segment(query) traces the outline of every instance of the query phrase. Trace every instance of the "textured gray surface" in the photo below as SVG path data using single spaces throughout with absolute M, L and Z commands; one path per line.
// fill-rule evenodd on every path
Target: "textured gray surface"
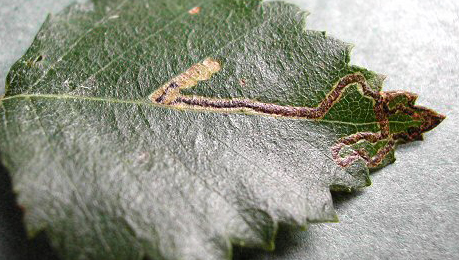
M 426 141 L 401 147 L 396 153 L 398 162 L 372 175 L 373 185 L 358 195 L 336 199 L 341 223 L 314 225 L 306 232 L 281 232 L 278 249 L 272 254 L 248 251 L 240 258 L 261 259 L 391 259 L 459 259 L 459 225 L 459 167 L 458 134 L 459 54 L 459 1 L 435 1 L 409 0 L 403 1 L 295 0 L 303 7 L 312 13 L 308 20 L 308 28 L 322 30 L 338 38 L 355 44 L 352 60 L 354 64 L 361 65 L 388 76 L 385 89 L 405 89 L 420 94 L 419 103 L 437 110 L 448 117 L 436 130 L 426 135 Z M 48 12 L 57 12 L 71 0 L 11 1 L 1 0 L 0 8 L 0 89 L 4 87 L 4 79 L 8 69 L 22 54 L 30 43 Z

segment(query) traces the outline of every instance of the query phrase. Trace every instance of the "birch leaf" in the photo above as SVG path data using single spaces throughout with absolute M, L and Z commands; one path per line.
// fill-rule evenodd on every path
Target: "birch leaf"
M 7 79 L 6 94 L 0 102 L 0 148 L 3 162 L 10 172 L 19 203 L 25 210 L 25 225 L 30 236 L 45 231 L 62 259 L 141 259 L 146 256 L 155 259 L 230 259 L 233 245 L 273 249 L 273 242 L 279 222 L 302 228 L 313 222 L 337 221 L 329 190 L 353 190 L 369 185 L 368 171 L 394 162 L 394 149 L 397 144 L 422 139 L 422 134 L 440 123 L 444 117 L 435 112 L 415 105 L 416 95 L 405 92 L 381 92 L 383 77 L 365 69 L 349 65 L 350 45 L 329 37 L 325 33 L 304 30 L 305 13 L 293 5 L 252 0 L 156 0 L 120 1 L 94 0 L 90 3 L 71 6 L 56 16 L 49 16 L 29 50 L 12 68 Z

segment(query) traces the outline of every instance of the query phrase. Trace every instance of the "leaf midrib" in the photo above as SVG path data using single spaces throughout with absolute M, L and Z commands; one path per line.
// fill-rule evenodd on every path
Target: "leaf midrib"
M 0 98 L 0 105 L 4 101 L 18 99 L 43 98 L 41 99 L 64 99 L 83 100 L 87 101 L 109 103 L 130 104 L 147 106 L 161 108 L 165 108 L 177 110 L 185 110 L 181 109 L 159 104 L 143 100 L 126 100 L 113 98 L 93 97 L 72 95 L 60 94 L 19 94 L 17 95 L 9 96 Z M 296 118 L 284 117 L 286 118 L 309 121 L 323 122 L 326 123 L 339 124 L 355 126 L 367 126 L 376 124 L 379 122 L 356 123 L 334 120 L 330 120 L 322 119 L 318 120 L 302 118 Z M 405 124 L 408 122 L 398 121 L 389 121 L 390 123 L 401 124 Z M 187 111 L 208 112 L 209 111 L 201 109 L 191 110 L 191 109 Z M 243 112 L 237 111 L 227 111 L 227 113 L 231 113 L 244 114 Z M 215 113 L 219 112 L 211 111 L 211 112 Z M 414 123 L 418 121 L 413 120 Z M 264 115 L 258 115 L 261 116 L 266 116 Z

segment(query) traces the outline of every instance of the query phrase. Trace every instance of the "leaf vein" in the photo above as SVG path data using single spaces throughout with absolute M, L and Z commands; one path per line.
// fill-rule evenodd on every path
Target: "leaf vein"
M 132 46 L 126 49 L 126 50 L 119 54 L 115 57 L 108 63 L 100 69 L 97 71 L 88 76 L 84 81 L 83 79 L 83 84 L 92 77 L 104 71 L 109 67 L 117 60 L 121 58 L 132 49 L 139 44 L 148 40 L 152 37 L 163 31 L 171 25 L 175 23 L 177 21 L 184 16 L 188 14 L 188 10 L 179 15 L 164 26 L 155 32 L 140 40 L 131 45 Z
M 72 187 L 78 201 L 78 205 L 83 211 L 86 217 L 87 218 L 91 217 L 92 219 L 96 218 L 91 213 L 84 203 L 84 201 L 73 179 L 69 175 L 64 166 L 62 162 L 58 157 L 50 138 L 46 131 L 46 130 L 42 122 L 41 117 L 37 112 L 36 105 L 32 102 L 30 98 L 25 99 L 28 101 L 37 118 L 38 124 L 42 130 L 46 140 L 48 142 L 49 148 L 55 156 L 54 157 L 55 161 L 59 163 L 64 173 L 68 180 L 68 182 Z M 103 245 L 107 252 L 113 253 L 110 247 L 105 239 L 99 226 L 95 224 L 95 229 L 96 233 Z
M 85 36 L 92 32 L 92 31 L 100 25 L 103 25 L 106 21 L 110 20 L 108 18 L 112 16 L 112 13 L 114 13 L 120 9 L 123 5 L 129 1 L 130 0 L 125 0 L 119 4 L 114 10 L 114 12 L 108 12 L 102 19 L 97 22 L 89 29 L 85 32 L 79 37 L 77 39 L 61 56 L 57 58 L 55 62 L 51 64 L 49 68 L 45 71 L 43 72 L 42 76 L 33 83 L 26 91 L 26 93 L 27 93 L 40 82 L 44 79 L 55 66 L 77 46 L 79 42 L 85 38 Z

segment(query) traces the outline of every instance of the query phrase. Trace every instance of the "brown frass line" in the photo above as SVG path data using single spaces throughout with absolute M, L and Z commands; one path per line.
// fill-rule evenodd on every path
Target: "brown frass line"
M 393 149 L 398 141 L 405 142 L 422 139 L 422 133 L 431 130 L 445 118 L 430 109 L 414 105 L 418 95 L 402 91 L 376 92 L 369 87 L 364 76 L 359 73 L 348 75 L 342 78 L 320 103 L 317 107 L 301 107 L 285 106 L 260 102 L 248 99 L 216 99 L 198 96 L 187 96 L 180 94 L 180 89 L 193 87 L 200 81 L 209 79 L 212 75 L 220 70 L 220 65 L 217 61 L 208 58 L 201 63 L 196 64 L 185 72 L 174 78 L 152 94 L 150 98 L 153 102 L 174 107 L 207 108 L 218 111 L 239 110 L 246 110 L 268 115 L 316 120 L 322 119 L 328 112 L 341 98 L 347 87 L 356 84 L 360 85 L 363 95 L 374 100 L 374 110 L 377 122 L 380 128 L 380 132 L 361 132 L 339 139 L 331 149 L 332 158 L 340 167 L 347 167 L 359 159 L 363 159 L 368 167 L 373 168 L 378 167 Z M 389 116 L 398 113 L 404 113 L 421 122 L 421 126 L 409 128 L 406 132 L 390 133 L 389 122 Z M 351 146 L 361 141 L 373 143 L 385 141 L 385 145 L 378 150 L 375 155 L 371 156 L 364 149 L 354 150 L 343 157 L 342 149 L 347 146 Z M 390 110 L 389 104 L 397 98 L 405 98 L 407 105 L 400 103 Z
M 272 115 L 303 118 L 310 119 L 321 119 L 340 98 L 344 90 L 350 85 L 362 82 L 363 76 L 357 74 L 353 74 L 343 78 L 340 82 L 327 96 L 319 105 L 320 106 L 314 108 L 306 107 L 299 107 L 285 106 L 267 103 L 258 102 L 248 99 L 234 99 L 230 100 L 222 99 L 212 99 L 201 97 L 191 96 L 179 96 L 170 104 L 176 105 L 181 103 L 192 106 L 217 109 L 249 109 L 261 113 Z M 368 88 L 366 84 L 363 84 L 364 92 L 373 94 L 372 90 Z
M 158 103 L 162 103 L 166 100 L 165 99 L 170 92 L 170 91 L 178 88 L 180 86 L 175 82 L 173 82 L 169 84 L 169 85 L 160 96 L 155 99 L 156 102 Z

